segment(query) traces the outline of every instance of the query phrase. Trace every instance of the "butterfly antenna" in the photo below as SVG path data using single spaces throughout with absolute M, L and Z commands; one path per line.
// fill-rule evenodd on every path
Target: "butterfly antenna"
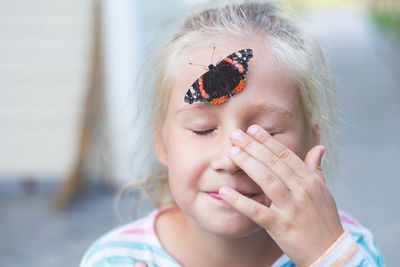
M 206 65 L 198 64 L 193 63 L 189 63 L 189 65 L 197 66 L 208 67 Z
M 215 51 L 215 48 L 217 47 L 214 46 L 211 60 L 211 65 L 213 63 L 213 59 Z

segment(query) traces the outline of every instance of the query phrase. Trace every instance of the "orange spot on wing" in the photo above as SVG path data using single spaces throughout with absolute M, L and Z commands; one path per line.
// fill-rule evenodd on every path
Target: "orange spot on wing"
M 244 69 L 242 65 L 228 58 L 225 58 L 224 61 L 229 63 L 229 64 L 233 65 L 237 67 L 239 72 L 242 73 L 244 72 Z
M 245 83 L 245 79 L 242 79 L 236 87 L 232 90 L 232 94 L 234 95 L 240 92 L 244 87 Z M 211 103 L 215 104 L 219 104 L 223 103 L 228 100 L 228 94 L 225 95 L 215 99 L 211 100 Z
M 211 102 L 211 103 L 216 104 L 220 104 L 226 101 L 227 101 L 228 97 L 228 95 L 223 95 L 225 96 L 222 96 L 218 98 L 213 99 Z
M 205 92 L 203 83 L 203 79 L 201 78 L 198 79 L 199 87 L 200 91 L 202 96 L 207 99 L 211 97 Z
M 241 79 L 243 80 L 240 80 L 239 84 L 232 90 L 232 93 L 235 94 L 239 93 L 244 87 L 245 83 L 245 79 Z

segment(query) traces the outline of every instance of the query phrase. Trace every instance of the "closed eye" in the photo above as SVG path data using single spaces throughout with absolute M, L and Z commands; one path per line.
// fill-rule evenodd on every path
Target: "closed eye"
M 191 130 L 197 135 L 208 135 L 212 133 L 215 129 L 207 129 L 209 130 L 199 131 Z

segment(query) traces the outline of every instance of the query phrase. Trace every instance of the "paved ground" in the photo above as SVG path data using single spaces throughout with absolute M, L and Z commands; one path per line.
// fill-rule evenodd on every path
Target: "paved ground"
M 37 267 L 48 266 L 65 267 L 78 266 L 84 252 L 92 242 L 102 234 L 120 224 L 113 207 L 115 192 L 111 190 L 96 188 L 76 201 L 71 208 L 63 212 L 55 210 L 52 205 L 52 199 L 56 188 L 56 184 L 43 183 L 36 186 L 35 193 L 29 194 L 24 193 L 21 186 L 2 183 L 0 187 L 0 267 L 19 267 L 26 266 Z M 123 198 L 121 214 L 125 220 L 132 220 L 131 212 L 133 205 L 125 205 L 129 199 Z M 153 208 L 145 201 L 143 206 L 137 215 L 142 216 Z
M 343 136 L 339 145 L 340 159 L 340 176 L 331 187 L 337 199 L 338 206 L 354 215 L 360 222 L 372 230 L 389 266 L 396 266 L 400 235 L 400 214 L 399 209 L 400 197 L 398 193 L 400 166 L 400 47 L 392 38 L 382 35 L 369 24 L 364 11 L 351 10 L 320 11 L 311 13 L 309 19 L 322 37 L 335 70 L 339 95 L 344 107 L 341 112 L 344 123 L 342 130 Z M 36 194 L 25 194 L 19 193 L 20 188 L 9 185 L 0 185 L 0 266 L 12 267 L 17 266 L 57 266 L 61 267 L 77 266 L 84 251 L 91 242 L 101 234 L 118 224 L 113 209 L 113 191 L 95 190 L 82 199 L 65 212 L 56 212 L 51 207 L 51 199 L 54 189 L 52 185 L 40 186 Z M 146 207 L 141 211 L 145 213 L 150 208 Z

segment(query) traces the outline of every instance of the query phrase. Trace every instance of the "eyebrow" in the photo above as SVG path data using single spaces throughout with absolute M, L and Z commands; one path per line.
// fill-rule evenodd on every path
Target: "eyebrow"
M 198 110 L 203 110 L 211 107 L 209 106 L 211 105 L 207 105 L 207 103 L 199 102 L 188 105 L 186 105 L 181 108 L 177 110 L 175 114 L 176 114 L 187 111 Z
M 258 103 L 246 106 L 244 110 L 249 114 L 254 116 L 259 115 L 263 115 L 272 113 L 276 113 L 279 116 L 291 118 L 294 116 L 293 113 L 286 109 L 274 104 L 261 102 L 262 103 Z M 178 114 L 182 112 L 189 111 L 203 110 L 208 109 L 212 106 L 207 103 L 199 102 L 190 105 L 186 105 L 181 108 L 177 110 L 175 114 Z
M 274 104 L 266 103 L 258 103 L 250 106 L 252 111 L 250 112 L 257 114 L 264 114 L 275 113 L 280 116 L 292 118 L 294 116 L 293 113 L 286 109 L 281 107 Z

